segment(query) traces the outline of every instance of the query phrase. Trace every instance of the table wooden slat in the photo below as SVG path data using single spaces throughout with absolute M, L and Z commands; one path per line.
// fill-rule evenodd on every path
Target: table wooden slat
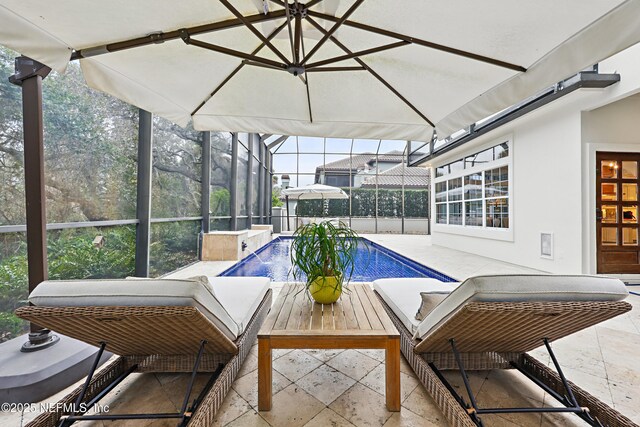
M 302 310 L 306 309 L 306 297 L 304 292 L 300 292 L 296 291 L 293 301 L 292 309 L 289 316 L 285 329 L 290 330 L 297 330 L 300 328 L 300 324 L 302 315 Z
M 314 302 L 313 304 L 311 324 L 311 330 L 322 330 L 322 304 L 319 304 Z
M 322 326 L 323 330 L 334 330 L 333 308 L 334 304 L 323 305 L 323 319 Z
M 278 297 L 272 306 L 271 310 L 269 314 L 265 320 L 260 330 L 261 335 L 263 333 L 270 332 L 273 328 L 278 317 L 280 313 L 281 309 L 285 302 L 285 298 L 281 297 L 284 295 L 287 295 L 288 290 L 293 286 L 289 284 L 285 284 Z
M 300 330 L 311 330 L 311 322 L 312 316 L 313 304 L 309 297 L 307 296 L 306 292 L 302 292 L 304 298 L 301 302 L 301 317 L 299 327 Z
M 334 324 L 335 330 L 343 330 L 347 329 L 346 320 L 344 314 L 344 306 L 342 302 L 333 305 L 334 315 Z
M 293 302 L 295 295 L 296 291 L 296 287 L 292 286 L 289 290 L 287 294 L 285 294 L 285 299 L 284 303 L 273 328 L 275 330 L 280 330 L 285 329 L 293 308 Z
M 371 329 L 384 329 L 382 323 L 379 319 L 377 314 L 374 309 L 368 295 L 365 287 L 357 286 L 354 290 L 358 295 L 363 307 L 364 312 L 371 326 Z
M 351 299 L 351 302 L 353 306 L 353 311 L 357 320 L 359 329 L 372 329 L 372 328 L 366 315 L 361 301 L 357 292 L 353 288 L 349 295 Z

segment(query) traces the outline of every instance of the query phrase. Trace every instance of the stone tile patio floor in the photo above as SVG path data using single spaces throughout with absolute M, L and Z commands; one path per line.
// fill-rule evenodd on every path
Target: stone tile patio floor
M 224 402 L 215 421 L 215 426 L 446 426 L 445 419 L 403 358 L 401 365 L 402 409 L 396 413 L 386 411 L 384 396 L 384 354 L 380 350 L 274 350 L 274 385 L 273 408 L 268 412 L 257 412 L 257 346 L 254 346 Z M 640 424 L 640 364 L 636 356 L 640 353 L 640 296 L 631 295 L 628 300 L 635 308 L 629 313 L 555 342 L 552 345 L 568 378 Z M 109 403 L 111 412 L 175 411 L 180 405 L 188 377 L 182 374 L 134 374 L 114 391 L 104 403 Z M 425 245 L 425 236 L 371 236 L 377 241 L 399 252 L 410 253 L 412 257 L 459 279 L 479 273 L 509 273 L 532 271 L 485 258 Z M 470 380 L 480 406 L 498 406 L 557 405 L 548 395 L 533 386 L 516 371 L 471 372 Z M 537 414 L 487 415 L 483 417 L 486 426 L 508 426 L 587 425 L 574 415 Z M 82 423 L 93 426 L 174 426 L 176 421 L 153 421 L 145 423 L 120 422 Z M 225 267 L 200 263 L 179 272 L 175 276 L 187 277 Z M 464 389 L 458 374 L 447 371 L 446 376 L 458 390 Z M 11 418 L 0 418 L 0 425 L 22 425 L 15 413 Z M 543 348 L 532 353 L 545 363 L 551 363 Z M 200 375 L 195 392 L 204 385 L 208 376 Z M 274 299 L 281 288 L 282 284 L 274 284 Z M 465 270 L 456 272 L 456 259 Z M 30 420 L 35 414 L 26 413 L 23 422 Z M 48 400 L 58 400 L 59 394 Z

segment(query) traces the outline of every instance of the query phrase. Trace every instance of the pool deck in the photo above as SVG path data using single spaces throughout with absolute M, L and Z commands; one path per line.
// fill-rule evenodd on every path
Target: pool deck
M 442 415 L 404 360 L 401 364 L 401 412 L 387 412 L 384 402 L 384 354 L 380 351 L 279 350 L 274 352 L 273 373 L 274 390 L 273 409 L 269 412 L 257 412 L 257 347 L 254 346 L 216 418 L 216 426 L 387 426 L 447 426 Z M 640 296 L 631 295 L 627 300 L 635 307 L 631 312 L 553 343 L 553 347 L 568 378 L 640 424 L 640 365 L 636 356 L 640 353 Z M 534 270 L 467 253 L 431 245 L 429 236 L 397 235 L 364 235 L 369 239 L 459 280 L 479 274 L 541 273 Z M 135 374 L 121 384 L 103 403 L 109 403 L 113 412 L 151 411 L 173 411 L 180 403 L 188 375 L 158 374 Z M 554 404 L 545 393 L 533 387 L 516 372 L 510 371 L 472 372 L 469 379 L 481 406 L 516 406 Z M 482 418 L 488 426 L 508 426 L 587 425 L 575 416 L 548 414 L 524 414 L 520 415 L 487 415 Z M 200 262 L 173 273 L 167 277 L 182 278 L 197 275 L 217 275 L 235 262 Z M 92 426 L 173 426 L 175 422 L 156 421 L 147 423 L 86 423 Z M 0 414 L 0 425 L 20 426 L 20 414 Z M 544 350 L 538 349 L 531 353 L 547 364 L 551 361 Z M 463 385 L 455 373 L 446 374 L 458 389 Z M 274 299 L 282 288 L 282 283 L 273 283 Z M 205 376 L 199 378 L 198 387 L 203 387 Z M 25 413 L 25 423 L 35 414 Z M 46 400 L 57 401 L 63 393 Z

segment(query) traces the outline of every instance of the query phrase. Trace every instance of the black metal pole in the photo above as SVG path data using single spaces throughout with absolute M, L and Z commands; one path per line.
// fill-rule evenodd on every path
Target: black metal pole
M 210 230 L 210 191 L 211 169 L 211 132 L 202 132 L 203 143 L 202 141 L 202 157 L 201 180 L 201 216 L 203 217 L 202 224 L 202 232 L 207 234 Z
M 264 152 L 264 145 L 258 133 L 253 136 L 258 140 L 258 185 L 256 190 L 254 187 L 254 191 L 257 191 L 258 199 L 258 211 L 259 223 L 262 224 L 264 223 L 264 199 L 265 195 L 264 190 L 264 163 L 265 159 Z
M 465 370 L 459 353 L 456 347 L 454 339 L 449 339 L 455 358 L 457 364 L 463 380 L 464 385 L 470 400 L 472 408 L 477 411 L 478 409 L 474 394 L 471 389 L 469 381 Z
M 248 133 L 248 151 L 247 174 L 244 178 L 246 181 L 246 193 L 245 195 L 246 199 L 247 219 L 247 223 L 245 228 L 250 229 L 253 222 L 253 193 L 255 189 L 253 177 L 253 166 L 255 161 L 254 157 L 254 153 L 253 146 L 254 148 L 253 138 L 257 136 L 257 134 Z
M 26 227 L 28 266 L 28 285 L 30 294 L 42 282 L 48 279 L 47 241 L 46 224 L 46 199 L 44 171 L 44 132 L 42 94 L 42 81 L 51 72 L 50 68 L 29 58 L 21 56 L 15 59 L 15 74 L 9 77 L 10 82 L 22 87 L 23 121 L 25 187 L 26 211 Z M 47 330 L 31 322 L 28 348 L 24 351 L 32 351 L 36 349 L 48 347 L 56 342 Z
M 150 232 L 151 201 L 152 189 L 152 179 L 153 127 L 153 118 L 151 113 L 141 109 L 139 109 L 139 118 L 138 153 L 137 188 L 137 218 L 139 221 L 136 232 L 135 271 L 135 276 L 140 277 L 148 277 L 149 273 L 149 254 Z
M 101 342 L 100 347 L 93 362 L 92 366 L 86 379 L 82 389 L 76 400 L 74 411 L 75 414 L 78 411 L 90 384 L 91 381 L 106 347 L 106 342 Z
M 238 184 L 237 186 L 238 178 L 238 134 L 233 132 L 232 137 L 232 148 L 231 146 L 232 153 L 230 179 L 230 214 L 231 218 L 230 225 L 230 230 L 237 230 L 238 227 L 237 222 L 237 212 L 238 214 L 237 204 L 238 196 L 237 192 Z
M 201 214 L 202 218 L 201 225 L 201 229 L 199 234 L 198 247 L 198 255 L 200 260 L 202 260 L 202 256 L 204 235 L 210 232 L 210 228 L 211 216 L 210 207 L 211 155 L 211 132 L 206 131 L 202 133 L 201 170 Z
M 286 209 L 287 221 L 287 231 L 290 231 L 290 223 L 289 204 L 289 196 L 285 196 Z

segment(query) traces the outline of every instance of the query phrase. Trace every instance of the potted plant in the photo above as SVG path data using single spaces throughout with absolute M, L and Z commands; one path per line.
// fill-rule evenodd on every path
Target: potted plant
M 296 230 L 291 248 L 292 274 L 296 281 L 306 280 L 306 288 L 313 299 L 317 302 L 323 304 L 330 304 L 336 302 L 342 293 L 343 285 L 348 284 L 354 271 L 359 240 L 356 232 L 341 223 L 335 225 L 328 221 L 304 225 Z

